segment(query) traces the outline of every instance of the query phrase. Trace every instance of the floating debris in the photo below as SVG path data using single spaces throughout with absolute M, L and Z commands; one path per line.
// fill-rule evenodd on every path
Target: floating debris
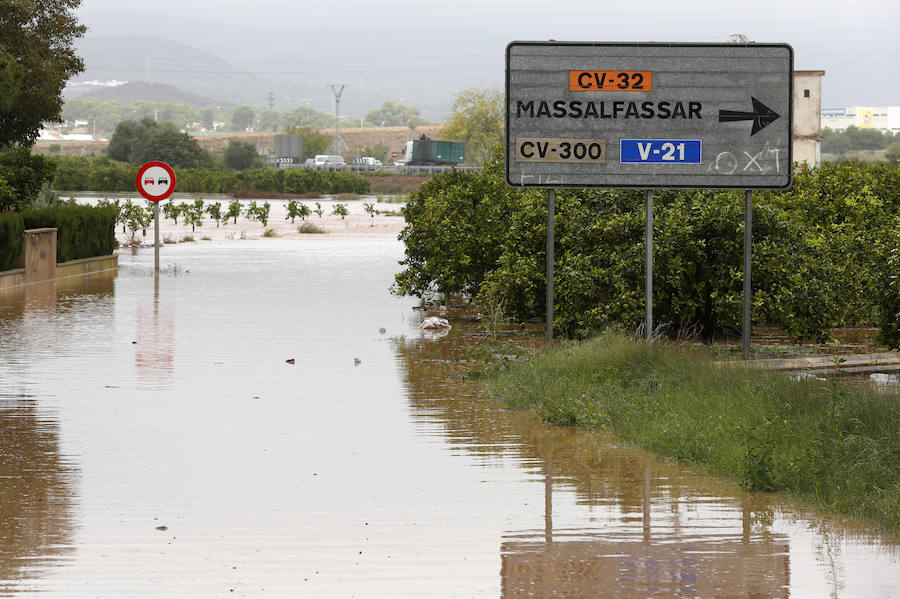
M 879 385 L 900 385 L 900 379 L 897 375 L 884 373 L 874 373 L 870 375 L 870 379 L 874 384 Z
M 284 361 L 288 364 L 295 364 L 295 358 L 289 358 L 291 359 L 287 359 Z
M 425 318 L 420 325 L 420 329 L 431 330 L 450 329 L 451 327 L 448 320 L 444 318 L 435 316 L 430 316 Z
M 793 376 L 794 380 L 799 381 L 815 380 L 818 381 L 825 381 L 826 379 L 807 372 L 799 372 Z

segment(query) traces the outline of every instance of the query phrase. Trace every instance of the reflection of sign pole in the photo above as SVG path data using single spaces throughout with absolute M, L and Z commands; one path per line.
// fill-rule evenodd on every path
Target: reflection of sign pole
M 139 169 L 136 179 L 137 190 L 144 198 L 155 203 L 154 214 L 155 227 L 154 240 L 154 271 L 159 272 L 159 202 L 169 197 L 174 191 L 176 183 L 176 177 L 174 171 L 168 164 L 158 161 L 154 161 L 145 164 Z

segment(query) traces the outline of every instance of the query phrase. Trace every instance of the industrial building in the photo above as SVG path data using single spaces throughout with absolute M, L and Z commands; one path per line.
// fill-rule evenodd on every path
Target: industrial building
M 822 110 L 822 125 L 836 131 L 842 131 L 852 126 L 862 129 L 870 129 L 897 134 L 900 130 L 900 106 L 884 106 L 878 107 L 856 106 L 828 108 Z

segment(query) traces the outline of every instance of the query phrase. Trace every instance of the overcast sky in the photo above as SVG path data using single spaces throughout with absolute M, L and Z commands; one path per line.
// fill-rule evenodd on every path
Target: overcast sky
M 242 0 L 84 0 L 77 16 L 89 29 L 89 35 L 120 36 L 136 34 L 170 38 L 214 53 L 244 70 L 272 78 L 291 79 L 322 86 L 326 82 L 350 84 L 358 95 L 368 88 L 387 88 L 407 102 L 431 96 L 422 92 L 429 88 L 453 90 L 502 85 L 505 45 L 512 40 L 725 42 L 730 34 L 742 33 L 757 42 L 785 42 L 794 46 L 796 70 L 824 70 L 822 106 L 871 105 L 900 105 L 900 79 L 897 75 L 900 56 L 900 1 L 896 0 L 542 0 L 493 1 L 469 0 L 404 2 L 277 0 L 250 2 Z

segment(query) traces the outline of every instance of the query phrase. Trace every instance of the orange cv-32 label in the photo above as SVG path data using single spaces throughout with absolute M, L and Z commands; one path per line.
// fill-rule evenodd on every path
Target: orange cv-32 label
M 589 70 L 570 70 L 569 75 L 569 91 L 630 91 L 649 92 L 652 88 L 652 71 Z

